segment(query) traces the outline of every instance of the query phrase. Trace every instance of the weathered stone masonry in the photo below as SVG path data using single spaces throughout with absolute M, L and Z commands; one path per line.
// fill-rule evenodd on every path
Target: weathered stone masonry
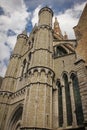
M 72 39 L 74 40 L 68 39 L 67 33 L 63 37 L 57 18 L 55 18 L 54 27 L 53 29 L 52 24 L 53 11 L 48 7 L 43 7 L 39 12 L 39 21 L 37 26 L 35 26 L 28 37 L 26 31 L 18 35 L 16 44 L 13 52 L 11 56 L 5 77 L 4 77 L 2 85 L 0 89 L 0 130 L 37 130 L 41 129 L 62 130 L 74 129 L 85 130 L 87 129 L 87 73 L 86 60 L 84 57 L 80 57 L 79 53 L 75 49 L 80 49 L 76 48 L 82 43 L 78 43 L 78 39 Z M 86 58 L 86 52 L 85 55 Z

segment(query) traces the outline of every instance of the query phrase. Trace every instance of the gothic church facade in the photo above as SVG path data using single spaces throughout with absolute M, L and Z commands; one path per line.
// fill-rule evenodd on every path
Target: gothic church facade
M 87 71 L 86 62 L 84 58 L 80 58 L 76 50 L 78 40 L 69 40 L 66 34 L 63 36 L 58 22 L 56 17 L 54 24 L 54 28 L 52 28 L 52 23 L 53 11 L 47 7 L 43 7 L 39 12 L 39 20 L 38 25 L 33 28 L 29 36 L 28 37 L 25 31 L 21 34 L 18 35 L 16 44 L 13 52 L 11 56 L 10 60 L 5 77 L 4 77 L 2 85 L 0 89 L 0 130 L 38 130 L 42 129 L 53 130 L 69 130 L 71 129 L 87 130 Z

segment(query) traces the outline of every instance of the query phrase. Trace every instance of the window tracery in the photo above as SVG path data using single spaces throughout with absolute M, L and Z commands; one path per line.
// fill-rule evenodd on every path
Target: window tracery
M 55 48 L 54 46 L 54 56 L 59 56 L 57 57 L 67 55 L 68 53 L 64 48 L 60 46 L 56 46 Z
M 74 92 L 75 106 L 76 110 L 75 110 L 77 121 L 78 126 L 79 125 L 83 124 L 83 119 L 84 121 L 83 115 L 82 106 L 80 94 L 79 90 L 79 86 L 78 79 L 76 75 L 72 73 L 71 76 L 73 88 Z
M 72 125 L 72 111 L 71 104 L 70 91 L 70 87 L 69 89 L 70 86 L 69 85 L 67 73 L 66 75 L 64 72 L 63 77 L 65 90 L 66 104 L 67 118 L 67 124 L 68 126 Z

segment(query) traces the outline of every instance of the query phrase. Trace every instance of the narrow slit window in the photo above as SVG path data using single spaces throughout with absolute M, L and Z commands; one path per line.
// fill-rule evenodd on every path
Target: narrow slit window
M 59 81 L 56 83 L 56 84 L 58 88 L 58 112 L 59 110 L 58 114 L 59 112 L 58 118 L 59 116 L 59 127 L 62 127 L 63 125 L 63 109 L 62 96 L 62 88 Z
M 68 77 L 65 73 L 63 76 L 65 90 L 66 101 L 66 105 L 67 117 L 67 124 L 68 126 L 72 125 L 72 113 L 71 102 L 70 94 L 70 90 L 69 86 L 70 88 L 68 81 Z

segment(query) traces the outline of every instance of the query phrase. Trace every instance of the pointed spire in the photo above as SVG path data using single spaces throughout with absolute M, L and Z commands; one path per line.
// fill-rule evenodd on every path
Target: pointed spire
M 63 37 L 65 39 L 63 40 L 68 40 L 68 36 L 66 32 L 63 33 L 65 33 Z
M 54 27 L 54 31 L 55 35 L 57 35 L 58 38 L 59 36 L 61 40 L 63 37 L 60 27 L 58 22 L 57 17 L 55 17 Z
M 54 28 L 54 29 L 59 27 L 59 23 L 58 22 L 57 17 L 55 17 Z
M 55 17 L 55 18 L 55 23 L 59 24 L 58 23 L 57 17 Z

